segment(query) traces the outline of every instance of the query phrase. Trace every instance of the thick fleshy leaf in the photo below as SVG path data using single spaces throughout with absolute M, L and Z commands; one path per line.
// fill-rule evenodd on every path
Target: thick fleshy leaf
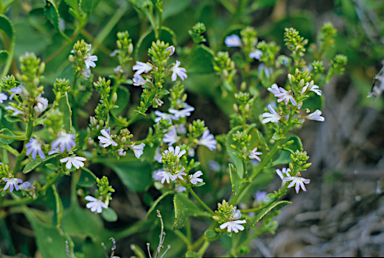
M 45 7 L 44 12 L 48 19 L 58 31 L 59 29 L 59 13 L 54 2 L 50 0 L 46 0 L 46 4 Z
M 102 213 L 101 214 L 104 219 L 109 222 L 113 222 L 117 221 L 118 217 L 116 213 L 112 208 L 108 207 L 108 209 L 103 209 Z
M 56 203 L 56 207 L 54 211 L 54 218 L 53 220 L 55 226 L 56 224 L 56 227 L 60 227 L 62 222 L 64 209 L 63 206 L 60 196 L 57 190 L 55 185 L 52 185 L 51 187 L 53 191 L 55 198 Z
M 291 151 L 286 150 L 282 150 L 280 153 L 279 157 L 273 162 L 273 166 L 277 165 L 286 164 L 290 163 L 292 161 L 290 157 L 291 153 L 297 151 L 297 150 L 302 151 L 302 144 L 300 138 L 299 138 L 296 136 L 292 136 L 286 141 L 294 141 L 289 147 L 289 148 Z
M 63 120 L 64 128 L 67 132 L 70 131 L 71 127 L 71 120 L 72 112 L 70 106 L 69 102 L 68 104 L 68 100 L 65 95 L 64 97 L 61 98 L 59 102 L 59 109 L 63 114 Z
M 197 73 L 201 74 L 214 73 L 215 71 L 213 68 L 213 62 L 214 54 L 212 50 L 207 47 L 203 45 L 197 47 L 194 51 L 190 62 L 187 69 L 188 73 Z
M 81 3 L 81 9 L 85 12 L 89 13 L 93 11 L 96 7 L 99 4 L 100 0 L 82 0 Z
M 232 187 L 232 192 L 234 195 L 238 195 L 240 191 L 242 182 L 241 183 L 241 179 L 236 171 L 235 167 L 231 164 L 229 164 L 229 168 L 231 181 Z
M 44 159 L 39 158 L 41 157 L 36 157 L 36 159 L 32 160 L 26 164 L 26 165 L 23 170 L 23 173 L 26 174 L 32 171 L 47 161 L 58 156 L 60 154 L 54 154 L 49 156 L 48 156 Z
M 8 51 L 4 50 L 1 50 L 0 53 L 0 67 L 5 64 L 7 60 L 9 55 Z
M 84 167 L 82 167 L 81 174 L 79 179 L 78 184 L 79 185 L 83 187 L 92 187 L 96 182 L 96 177 L 93 173 L 93 172 L 88 169 Z
M 279 201 L 281 202 L 276 202 L 272 203 L 260 211 L 253 220 L 250 228 L 253 228 L 258 221 L 259 221 L 266 215 L 273 210 L 279 210 L 291 203 L 292 202 L 286 201 Z
M 7 128 L 4 128 L 0 130 L 0 134 L 1 134 L 5 136 L 17 136 L 14 133 Z M 6 144 L 10 144 L 16 140 L 3 138 L 0 137 L 0 143 Z
M 207 213 L 198 208 L 187 196 L 185 193 L 180 193 L 175 195 L 174 199 L 175 215 L 175 222 L 173 226 L 174 229 L 177 229 L 183 227 L 186 219 L 190 216 L 196 217 L 197 216 L 205 216 L 208 214 Z

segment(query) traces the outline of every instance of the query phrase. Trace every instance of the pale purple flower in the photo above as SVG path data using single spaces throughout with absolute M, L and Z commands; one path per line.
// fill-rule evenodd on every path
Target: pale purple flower
M 318 85 L 312 85 L 312 86 L 309 90 L 309 91 L 313 91 L 314 92 L 318 95 L 320 96 L 322 95 L 322 91 L 320 90 Z M 302 95 L 307 91 L 310 84 L 311 83 L 307 83 L 302 89 L 301 94 Z
M 295 185 L 295 189 L 297 194 L 298 193 L 300 189 L 300 186 L 303 191 L 306 191 L 305 185 L 303 184 L 308 184 L 310 183 L 310 179 L 306 179 L 301 177 L 292 177 L 290 176 L 283 179 L 285 181 L 292 181 L 288 186 L 289 189 Z
M 122 148 L 119 148 L 118 151 L 118 155 L 121 156 L 125 156 L 126 155 L 126 151 Z
M 174 125 L 171 130 L 168 133 L 164 134 L 163 142 L 166 143 L 168 143 L 168 145 L 172 145 L 178 141 L 178 139 L 176 129 Z
M 197 185 L 195 184 L 202 183 L 203 181 L 203 179 L 202 178 L 198 178 L 202 175 L 204 174 L 200 171 L 198 171 L 196 172 L 192 175 L 189 175 L 189 180 L 192 184 Z
M 17 108 L 10 106 L 5 107 L 6 110 L 10 110 L 14 112 L 10 115 L 14 116 L 17 116 L 21 114 L 24 114 L 24 112 L 20 110 L 17 109 Z
M 175 149 L 173 146 L 169 146 L 167 151 L 166 149 L 164 152 L 165 154 L 172 153 L 175 155 L 177 155 L 179 158 L 186 153 L 186 150 L 180 150 L 180 147 L 178 146 L 177 145 Z
M 177 77 L 178 75 L 180 79 L 183 80 L 187 78 L 186 69 L 182 67 L 179 67 L 180 63 L 179 61 L 176 61 L 176 64 L 170 69 L 173 71 L 171 79 L 172 81 L 176 81 Z
M 232 211 L 232 215 L 230 219 L 233 220 L 237 220 L 241 218 L 241 214 L 240 210 L 237 209 L 237 206 L 234 206 Z
M 114 67 L 114 72 L 117 73 L 122 73 L 123 71 L 121 65 L 118 65 L 115 69 Z
M 287 177 L 291 177 L 290 176 L 289 172 L 292 171 L 288 168 L 289 169 L 285 168 L 282 168 L 282 170 L 278 169 L 276 169 L 276 171 L 277 175 L 282 179 L 280 180 L 284 180 L 285 176 L 284 178 L 284 173 Z
M 263 63 L 259 65 L 258 68 L 259 73 L 263 72 L 265 73 L 265 77 L 268 78 L 273 74 L 273 70 L 270 66 L 269 68 Z
M 296 106 L 297 104 L 297 103 L 293 97 L 289 92 L 284 89 L 280 87 L 280 89 L 279 87 L 280 93 L 274 95 L 280 99 L 276 100 L 279 102 L 284 101 L 284 102 L 287 106 L 290 100 L 292 104 Z
M 48 152 L 48 156 L 49 155 L 55 154 L 60 152 L 59 149 L 59 147 L 57 147 L 52 149 Z
M 271 104 L 270 105 L 269 103 L 268 108 L 271 113 L 264 113 L 260 116 L 265 119 L 262 120 L 263 125 L 264 124 L 270 122 L 272 122 L 277 123 L 281 118 L 281 117 L 273 108 Z
M 269 88 L 267 88 L 267 90 L 276 96 L 276 94 L 280 94 L 280 90 L 277 84 L 275 83 Z
M 140 86 L 144 85 L 147 81 L 140 75 L 142 74 L 139 74 L 135 73 L 134 76 L 133 81 L 133 85 L 136 86 Z
M 187 174 L 184 172 L 185 168 L 180 169 L 182 170 L 176 171 L 176 172 L 173 176 L 173 180 L 176 180 L 178 178 L 181 180 L 183 180 L 183 176 L 184 176 Z
M 257 152 L 257 147 L 256 147 L 252 150 L 251 151 L 249 155 L 250 160 L 251 159 L 255 159 L 259 161 L 261 161 L 260 157 L 258 157 L 258 155 L 262 155 L 262 152 Z
M 0 93 L 0 103 L 2 103 L 7 100 L 7 95 L 3 93 Z
M 66 162 L 66 167 L 67 169 L 71 169 L 73 165 L 76 169 L 78 169 L 84 166 L 83 160 L 84 161 L 86 161 L 86 158 L 82 157 L 72 156 L 73 157 L 68 157 L 61 159 L 60 160 L 61 164 L 62 163 Z
M 23 98 L 27 97 L 29 94 L 29 93 L 22 84 L 21 85 L 14 88 L 10 89 L 10 91 L 12 94 L 10 95 L 10 99 L 11 101 L 16 94 L 19 95 Z
M 92 211 L 93 212 L 101 213 L 102 212 L 102 208 L 107 209 L 108 207 L 108 205 L 103 202 L 103 201 L 92 196 L 89 195 L 85 197 L 85 201 L 86 200 L 90 202 L 86 204 L 86 207 Z
M 320 115 L 323 113 L 319 110 L 317 110 L 311 114 L 310 113 L 307 117 L 308 119 L 322 122 L 326 119 Z
M 170 51 L 172 52 L 168 55 L 171 56 L 173 55 L 175 51 L 175 47 L 173 46 L 168 46 L 170 47 L 166 48 L 166 51 Z
M 106 129 L 108 130 L 102 128 L 101 133 L 103 136 L 98 136 L 98 138 L 100 142 L 99 144 L 104 148 L 105 148 L 111 145 L 113 146 L 117 146 L 118 144 L 114 141 L 110 135 L 110 128 Z
M 267 199 L 266 200 L 267 192 L 263 191 L 262 191 L 257 191 L 254 195 L 254 197 L 257 203 L 267 203 L 271 201 Z
M 162 155 L 160 149 L 160 148 L 159 146 L 156 150 L 154 158 L 156 162 L 157 161 L 158 163 L 162 163 Z
M 224 42 L 227 47 L 237 47 L 241 46 L 241 40 L 239 36 L 235 34 L 233 34 L 231 35 L 226 37 Z
M 244 226 L 240 225 L 246 223 L 246 220 L 237 220 L 235 221 L 229 221 L 221 225 L 220 224 L 220 229 L 224 229 L 227 228 L 227 232 L 233 232 L 237 233 L 244 230 Z
M 110 53 L 110 57 L 113 57 L 117 55 L 120 51 L 119 49 L 116 49 Z
M 162 106 L 164 103 L 161 99 L 155 98 L 154 97 L 154 101 L 158 106 Z
M 99 58 L 95 55 L 87 55 L 87 56 L 84 60 L 85 66 L 86 64 L 86 69 L 90 69 L 91 66 L 93 68 L 96 67 L 96 65 L 94 61 L 97 61 L 98 59 Z
M 186 133 L 186 129 L 184 125 L 185 124 L 180 124 L 178 125 L 176 130 L 178 134 L 185 134 Z
M 179 193 L 185 192 L 187 189 L 184 187 L 180 185 L 179 184 L 176 188 L 176 192 Z
M 194 148 L 192 148 L 190 147 L 188 152 L 188 156 L 193 157 L 195 156 L 195 152 Z
M 12 192 L 13 192 L 14 187 L 15 188 L 17 192 L 19 190 L 19 186 L 18 184 L 23 182 L 23 180 L 16 178 L 7 179 L 9 178 L 3 178 L 3 181 L 7 182 L 4 188 L 4 191 L 6 191 L 9 187 L 9 191 Z
M 42 143 L 39 141 L 33 138 L 30 138 L 30 141 L 24 146 L 27 148 L 26 155 L 30 155 L 32 152 L 32 159 L 35 159 L 37 154 L 38 153 L 41 158 L 44 159 L 45 159 L 45 155 L 42 150 Z
M 177 120 L 177 119 L 190 116 L 191 114 L 195 109 L 194 107 L 190 106 L 189 106 L 185 108 L 180 110 L 173 109 L 169 109 L 169 112 L 173 114 L 174 114 L 174 115 L 173 119 Z
M 35 98 L 36 103 L 34 107 L 34 109 L 36 113 L 36 114 L 40 114 L 48 108 L 48 100 L 45 98 L 40 96 L 42 95 L 40 93 L 36 98 L 36 100 Z
M 154 119 L 155 123 L 158 123 L 161 119 L 173 121 L 171 120 L 174 119 L 174 116 L 170 114 L 164 113 L 157 110 L 154 112 L 157 117 Z
M 132 150 L 133 148 L 134 154 L 136 157 L 137 158 L 139 159 L 142 154 L 143 154 L 143 150 L 145 146 L 145 145 L 146 144 L 142 143 L 138 145 L 132 144 L 134 145 L 131 145 Z
M 217 161 L 213 160 L 210 160 L 208 163 L 209 168 L 214 171 L 220 171 L 221 169 L 220 165 Z
M 211 135 L 209 129 L 206 129 L 203 133 L 201 138 L 199 139 L 197 144 L 205 146 L 212 151 L 213 149 L 214 151 L 217 147 L 217 142 L 214 137 L 212 133 Z
M 89 78 L 91 76 L 91 72 L 90 69 L 84 69 L 82 73 L 83 76 L 87 78 Z
M 133 66 L 133 70 L 135 70 L 137 75 L 138 74 L 146 73 L 152 70 L 153 66 L 147 63 L 139 62 L 141 61 L 136 61 L 136 65 Z
M 175 179 L 173 175 L 169 172 L 164 170 L 160 171 L 159 170 L 156 174 L 157 179 L 158 178 L 162 178 L 160 179 L 162 184 L 164 184 L 165 180 L 168 183 L 170 183 L 170 181 L 174 181 Z
M 65 147 L 69 153 L 73 147 L 76 146 L 75 139 L 75 134 L 70 134 L 62 132 L 59 134 L 59 138 L 52 142 L 51 146 L 53 149 L 59 146 L 60 146 L 60 151 L 62 154 L 65 150 Z
M 162 172 L 166 171 L 162 168 L 161 169 L 155 170 L 152 175 L 152 177 L 155 181 L 159 181 L 162 180 L 163 177 L 161 171 Z M 161 174 L 159 174 L 160 172 Z
M 19 184 L 19 189 L 21 190 L 25 190 L 34 189 L 31 187 L 31 183 L 27 181 L 23 182 L 20 186 Z
M 260 50 L 256 49 L 255 50 L 249 53 L 249 58 L 253 58 L 257 60 L 259 60 L 263 54 L 264 53 Z

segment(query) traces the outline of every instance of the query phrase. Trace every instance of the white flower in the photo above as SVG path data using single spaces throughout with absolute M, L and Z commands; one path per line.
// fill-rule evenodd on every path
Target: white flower
M 311 114 L 310 113 L 307 117 L 308 119 L 322 122 L 326 119 L 320 115 L 323 113 L 319 110 L 317 110 Z
M 188 156 L 193 157 L 195 156 L 195 150 L 194 149 L 190 147 L 188 152 Z
M 180 63 L 179 61 L 176 61 L 176 64 L 170 69 L 173 71 L 171 79 L 172 81 L 176 81 L 178 75 L 180 79 L 183 80 L 187 78 L 187 76 L 186 72 L 187 72 L 185 68 L 179 67 Z
M 182 170 L 176 172 L 173 176 L 173 180 L 176 180 L 178 178 L 181 180 L 183 180 L 183 176 L 184 176 L 187 174 L 184 172 L 185 168 L 180 169 Z
M 161 99 L 155 98 L 154 97 L 154 101 L 158 106 L 162 106 L 164 103 Z
M 320 96 L 322 95 L 322 91 L 320 90 L 318 85 L 313 85 L 309 83 L 305 83 L 307 84 L 302 88 L 301 95 L 302 95 L 306 92 L 307 92 L 309 86 L 312 85 L 312 87 L 308 90 L 311 91 L 312 91 L 316 93 L 316 94 Z
M 73 165 L 76 169 L 78 169 L 84 166 L 84 163 L 81 161 L 85 161 L 87 160 L 83 157 L 71 156 L 73 157 L 68 157 L 61 159 L 60 160 L 61 163 L 67 162 L 66 164 L 66 168 L 69 169 L 71 169 Z
M 170 51 L 172 52 L 168 55 L 171 56 L 173 55 L 175 51 L 175 47 L 173 46 L 168 46 L 170 47 L 166 48 L 166 51 Z
M 190 116 L 191 114 L 195 109 L 194 107 L 190 106 L 189 106 L 185 108 L 180 110 L 173 109 L 169 109 L 169 112 L 173 114 L 174 114 L 173 119 L 177 120 L 177 119 Z
M 89 78 L 91 76 L 91 72 L 90 69 L 85 69 L 84 71 L 83 69 L 82 75 L 87 78 Z
M 165 171 L 163 170 L 165 169 L 160 168 L 162 169 L 155 170 L 152 175 L 152 177 L 155 181 L 159 181 L 162 180 L 163 177 L 162 174 L 158 174 Z
M 133 85 L 136 86 L 140 86 L 144 85 L 147 81 L 140 75 L 142 74 L 139 74 L 135 73 L 134 76 L 133 81 Z
M 290 176 L 283 179 L 285 181 L 292 181 L 288 186 L 288 188 L 290 188 L 296 185 L 295 187 L 296 193 L 298 193 L 300 188 L 300 186 L 303 191 L 307 191 L 306 190 L 304 183 L 307 184 L 308 184 L 310 183 L 310 179 L 306 179 L 301 177 L 292 177 Z
M 296 106 L 297 104 L 297 103 L 293 97 L 289 92 L 284 89 L 280 87 L 280 89 L 279 87 L 280 93 L 274 95 L 279 98 L 278 101 L 279 102 L 284 101 L 284 102 L 287 106 L 290 100 L 292 104 Z
M 34 188 L 32 186 L 31 188 L 31 183 L 27 181 L 23 182 L 19 187 L 20 190 L 29 190 Z
M 40 114 L 48 108 L 48 100 L 45 98 L 40 96 L 42 95 L 40 93 L 36 98 L 36 100 L 35 98 L 36 103 L 34 107 L 34 109 L 36 113 L 36 114 Z
M 272 122 L 277 123 L 281 118 L 281 117 L 273 108 L 271 104 L 270 105 L 269 103 L 268 108 L 271 113 L 264 113 L 260 116 L 265 119 L 262 120 L 263 125 L 264 124 L 270 122 Z
M 163 142 L 166 143 L 168 143 L 168 145 L 172 145 L 178 141 L 177 132 L 175 126 L 173 126 L 171 131 L 167 132 L 169 133 L 164 134 Z
M 160 178 L 162 184 L 164 184 L 165 181 L 167 181 L 167 183 L 170 183 L 170 179 L 172 181 L 176 179 L 174 177 L 170 172 L 163 170 L 162 171 L 158 171 L 156 174 L 156 177 L 159 178 Z
M 212 151 L 213 149 L 214 151 L 217 147 L 217 142 L 212 134 L 211 135 L 209 129 L 206 129 L 203 133 L 201 139 L 199 139 L 197 144 L 205 146 Z
M 6 191 L 9 187 L 9 191 L 12 192 L 15 187 L 16 191 L 20 190 L 19 189 L 19 188 L 18 184 L 23 182 L 23 180 L 16 178 L 7 179 L 9 178 L 3 178 L 3 181 L 7 182 L 3 190 L 4 191 Z
M 186 153 L 186 150 L 181 150 L 180 152 L 180 147 L 178 146 L 177 145 L 175 149 L 173 146 L 169 146 L 168 150 L 165 150 L 164 152 L 165 154 L 172 153 L 175 155 L 177 155 L 179 158 Z
M 21 85 L 14 88 L 10 89 L 10 91 L 12 94 L 10 96 L 10 100 L 12 100 L 14 96 L 14 95 L 18 94 L 19 95 L 24 99 L 29 95 L 29 93 L 22 84 Z
M 42 146 L 41 142 L 33 138 L 30 138 L 30 141 L 24 146 L 27 148 L 26 155 L 30 155 L 32 152 L 32 159 L 35 159 L 37 154 L 38 153 L 41 158 L 44 159 L 45 159 L 45 156 L 41 148 Z
M 112 138 L 110 135 L 110 128 L 106 129 L 108 130 L 102 128 L 101 133 L 103 136 L 98 136 L 98 138 L 100 142 L 99 144 L 104 148 L 108 147 L 109 145 L 116 146 L 118 145 Z
M 6 99 L 7 101 L 7 95 L 3 93 L 0 93 L 0 103 L 3 103 Z
M 282 170 L 278 169 L 276 169 L 276 172 L 281 179 L 282 180 L 284 180 L 285 176 L 284 178 L 284 173 L 287 177 L 291 177 L 290 176 L 289 172 L 292 171 L 288 168 L 289 169 L 285 168 L 282 168 Z
M 240 210 L 237 209 L 237 206 L 234 206 L 232 213 L 232 215 L 230 219 L 233 220 L 237 220 L 241 218 L 241 214 Z
M 184 125 L 185 124 L 179 124 L 176 130 L 178 134 L 185 134 L 186 133 L 186 129 Z
M 176 192 L 179 193 L 185 192 L 187 189 L 184 187 L 180 185 L 179 184 L 176 188 Z
M 162 163 L 162 155 L 160 149 L 160 148 L 159 146 L 156 150 L 154 158 L 156 162 L 157 161 L 158 163 Z
M 98 57 L 95 55 L 90 55 L 88 54 L 86 58 L 84 60 L 85 66 L 86 64 L 86 69 L 90 69 L 91 66 L 93 68 L 96 67 L 96 64 L 93 62 L 98 60 Z
M 59 148 L 57 147 L 52 149 L 48 152 L 48 155 L 50 155 L 54 154 L 59 153 Z
M 59 146 L 60 144 L 60 151 L 62 154 L 65 150 L 65 147 L 69 153 L 73 147 L 76 146 L 75 139 L 75 135 L 62 132 L 59 134 L 59 138 L 52 142 L 51 146 L 53 149 Z
M 15 108 L 16 107 L 9 106 L 5 107 L 6 110 L 10 110 L 14 112 L 10 115 L 14 116 L 18 116 L 20 114 L 24 114 L 24 112 Z
M 139 74 L 146 73 L 152 70 L 153 67 L 150 64 L 141 62 L 140 61 L 136 61 L 136 65 L 133 66 L 133 70 L 136 70 L 136 74 Z
M 117 55 L 120 51 L 119 49 L 116 49 L 110 53 L 110 57 L 113 57 Z
M 220 224 L 220 229 L 224 229 L 227 228 L 227 232 L 233 232 L 237 233 L 244 230 L 244 226 L 240 225 L 246 223 L 246 220 L 237 220 L 235 221 L 229 221 L 221 225 Z
M 239 36 L 235 34 L 233 34 L 231 35 L 226 37 L 225 40 L 225 45 L 228 47 L 237 47 L 241 46 L 241 40 Z
M 270 66 L 269 68 L 263 63 L 259 65 L 258 68 L 259 73 L 265 72 L 263 73 L 265 73 L 265 77 L 268 78 L 273 74 L 273 70 Z
M 165 113 L 163 113 L 161 112 L 157 110 L 154 112 L 157 117 L 154 119 L 155 123 L 158 123 L 161 119 L 168 120 L 173 121 L 171 120 L 175 117 L 173 115 Z
M 119 156 L 125 156 L 126 154 L 126 150 L 125 152 L 123 148 L 119 148 L 118 151 Z
M 267 90 L 276 96 L 276 94 L 279 94 L 280 92 L 280 90 L 277 84 L 275 83 L 269 88 L 267 88 Z
M 193 175 L 189 175 L 189 180 L 192 184 L 196 185 L 195 184 L 203 182 L 203 179 L 202 178 L 198 178 L 202 175 L 204 174 L 200 171 L 195 172 Z
M 261 161 L 260 157 L 256 156 L 258 155 L 262 155 L 262 152 L 257 152 L 257 147 L 256 147 L 250 152 L 249 157 L 251 159 L 255 159 L 259 161 Z
M 145 145 L 146 144 L 142 143 L 138 145 L 132 144 L 134 145 L 131 145 L 132 150 L 133 148 L 134 154 L 136 157 L 137 158 L 139 159 L 142 154 L 143 154 L 143 150 L 145 146 Z
M 263 191 L 262 191 L 257 191 L 254 195 L 254 197 L 257 203 L 267 203 L 271 201 L 267 199 L 266 200 L 267 192 Z
M 249 58 L 253 58 L 257 60 L 259 60 L 263 54 L 264 53 L 260 50 L 256 49 L 255 50 L 249 53 Z
M 114 72 L 117 73 L 122 73 L 123 71 L 121 65 L 118 65 L 115 69 L 114 67 Z
M 90 201 L 90 202 L 86 204 L 87 205 L 85 206 L 93 212 L 101 213 L 102 212 L 102 208 L 107 209 L 108 207 L 108 205 L 106 204 L 101 200 L 93 197 L 89 195 L 85 197 L 85 200 Z

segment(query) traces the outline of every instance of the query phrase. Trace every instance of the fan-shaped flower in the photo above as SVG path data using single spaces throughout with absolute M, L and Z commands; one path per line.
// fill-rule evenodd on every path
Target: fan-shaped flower
M 42 147 L 42 143 L 39 141 L 33 138 L 30 138 L 30 141 L 24 146 L 27 148 L 26 155 L 30 155 L 32 152 L 32 159 L 35 159 L 37 154 L 38 153 L 41 158 L 44 159 L 45 159 L 45 155 L 41 147 Z
M 86 204 L 86 207 L 92 211 L 93 212 L 101 213 L 102 212 L 102 208 L 107 209 L 108 207 L 108 205 L 103 202 L 103 201 L 92 196 L 89 195 L 85 197 L 85 201 L 86 200 L 90 202 Z
M 209 129 L 206 129 L 203 133 L 201 138 L 199 139 L 197 144 L 205 146 L 212 151 L 213 149 L 214 151 L 217 147 L 217 142 L 214 137 L 212 133 L 211 135 Z
M 231 35 L 226 37 L 224 42 L 227 47 L 237 47 L 241 46 L 241 40 L 239 36 L 235 34 L 233 34 Z

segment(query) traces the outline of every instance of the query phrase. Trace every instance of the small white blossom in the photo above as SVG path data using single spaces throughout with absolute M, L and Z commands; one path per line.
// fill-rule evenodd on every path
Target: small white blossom
M 323 113 L 319 110 L 317 110 L 311 114 L 310 113 L 307 117 L 308 119 L 322 122 L 326 119 L 320 115 Z
M 24 99 L 28 96 L 29 96 L 29 93 L 22 84 L 21 85 L 14 88 L 10 89 L 10 91 L 12 94 L 10 95 L 10 99 L 11 101 L 16 94 L 19 95 Z
M 183 80 L 187 78 L 187 76 L 186 72 L 187 72 L 185 68 L 179 67 L 180 63 L 179 61 L 176 61 L 176 64 L 170 69 L 173 71 L 171 79 L 172 81 L 176 81 L 178 75 L 180 79 Z
M 162 174 L 158 174 L 164 171 L 164 170 L 162 167 L 161 169 L 155 170 L 152 175 L 152 177 L 155 181 L 159 181 L 162 180 L 163 177 Z
M 237 209 L 237 206 L 234 206 L 232 213 L 231 220 L 237 220 L 241 218 L 241 214 L 240 210 Z
M 257 60 L 259 60 L 263 54 L 264 53 L 260 50 L 256 49 L 255 50 L 249 53 L 249 58 L 253 58 Z
M 187 189 L 184 187 L 180 185 L 179 184 L 176 188 L 176 192 L 178 193 L 182 193 L 186 191 Z
M 256 156 L 258 155 L 262 155 L 262 152 L 257 152 L 257 147 L 256 147 L 250 152 L 249 157 L 251 159 L 255 159 L 259 161 L 261 161 L 260 157 Z
M 167 183 L 171 183 L 169 182 L 175 180 L 174 176 L 169 172 L 164 170 L 160 171 L 158 171 L 156 175 L 156 177 L 161 178 L 161 180 L 160 178 L 162 184 L 164 184 L 165 180 Z
M 119 148 L 118 151 L 119 156 L 125 156 L 126 154 L 126 150 L 125 152 L 123 148 Z
M 154 97 L 154 101 L 158 106 L 162 106 L 164 103 L 161 99 L 155 98 Z
M 267 90 L 276 96 L 276 94 L 279 94 L 280 92 L 280 90 L 277 84 L 275 83 L 269 88 L 267 88 Z
M 311 183 L 310 182 L 310 179 L 306 179 L 301 177 L 292 177 L 290 176 L 283 179 L 285 181 L 292 181 L 288 186 L 289 189 L 295 185 L 295 189 L 297 194 L 298 193 L 300 189 L 300 186 L 303 191 L 307 191 L 306 190 L 304 183 L 307 184 Z
M 20 186 L 19 184 L 19 189 L 22 190 L 29 190 L 34 188 L 32 186 L 31 188 L 31 183 L 27 181 L 23 182 Z
M 138 74 L 146 73 L 152 70 L 153 67 L 150 64 L 141 62 L 140 61 L 136 61 L 136 65 L 133 66 L 133 70 L 135 70 L 137 75 Z
M 322 91 L 320 90 L 318 85 L 312 85 L 312 86 L 309 90 L 309 91 L 313 91 L 314 92 L 318 95 L 320 96 L 322 95 Z M 306 85 L 302 88 L 301 95 L 302 95 L 307 91 L 309 86 L 311 85 L 310 83 L 306 83 Z
M 174 119 L 174 116 L 170 114 L 164 113 L 157 110 L 154 112 L 157 117 L 154 119 L 155 123 L 158 123 L 161 119 L 173 121 L 171 120 Z
M 227 47 L 237 47 L 241 46 L 241 40 L 239 36 L 235 34 L 233 34 L 231 35 L 226 37 L 224 42 Z
M 158 163 L 162 163 L 162 155 L 160 149 L 160 148 L 159 146 L 156 150 L 154 158 L 156 162 L 157 161 Z
M 289 92 L 284 89 L 280 87 L 280 89 L 279 87 L 280 93 L 274 95 L 280 99 L 276 100 L 279 102 L 284 101 L 284 102 L 287 106 L 290 100 L 292 104 L 296 106 L 297 104 L 297 103 L 293 97 Z
M 76 169 L 78 169 L 84 166 L 83 160 L 84 161 L 86 161 L 87 160 L 83 157 L 71 156 L 73 157 L 68 157 L 61 159 L 60 160 L 61 164 L 62 163 L 66 162 L 66 167 L 67 169 L 71 169 L 73 165 Z
M 120 51 L 119 49 L 116 49 L 110 53 L 110 57 L 113 57 L 117 55 Z
M 190 106 L 189 106 L 185 108 L 180 110 L 173 109 L 169 109 L 169 112 L 173 114 L 174 114 L 173 119 L 178 120 L 176 119 L 187 117 L 191 115 L 191 111 L 192 113 L 195 109 L 194 107 Z
M 75 139 L 75 135 L 62 132 L 60 133 L 59 134 L 59 138 L 54 141 L 53 141 L 51 145 L 52 149 L 56 148 L 56 147 L 60 146 L 60 151 L 62 154 L 65 150 L 65 147 L 69 153 L 73 147 L 76 146 Z
M 188 152 L 188 156 L 193 157 L 195 156 L 195 152 L 194 148 L 192 148 L 190 147 Z
M 99 144 L 104 148 L 108 147 L 109 145 L 116 146 L 118 145 L 112 138 L 110 135 L 110 128 L 106 129 L 108 130 L 102 128 L 101 133 L 103 136 L 98 136 L 98 138 L 100 142 Z
M 277 175 L 282 179 L 280 180 L 284 180 L 285 176 L 284 178 L 284 173 L 287 177 L 291 177 L 290 176 L 289 172 L 292 171 L 288 168 L 289 169 L 285 168 L 282 168 L 282 170 L 278 169 L 276 169 L 276 171 Z
M 84 60 L 85 66 L 86 64 L 86 69 L 90 69 L 91 66 L 93 68 L 96 67 L 96 65 L 94 61 L 97 61 L 98 59 L 99 58 L 95 55 L 87 55 L 87 56 Z
M 95 198 L 92 196 L 89 195 L 85 197 L 85 201 L 86 200 L 90 202 L 86 204 L 86 207 L 92 211 L 93 212 L 101 213 L 102 212 L 102 208 L 107 209 L 108 207 L 109 206 L 102 201 L 102 200 Z
M 140 86 L 144 85 L 147 81 L 140 75 L 142 74 L 139 74 L 135 73 L 134 76 L 133 81 L 133 85 L 136 86 Z
M 118 65 L 115 69 L 114 67 L 114 71 L 117 75 L 117 73 L 122 73 L 123 71 L 121 65 Z
M 181 180 L 183 180 L 183 176 L 184 176 L 187 174 L 184 172 L 185 168 L 180 169 L 182 170 L 176 172 L 173 176 L 173 180 L 176 180 L 178 178 Z
M 3 93 L 0 93 L 0 103 L 2 103 L 7 100 L 7 95 Z
M 30 155 L 32 152 L 32 159 L 35 159 L 37 154 L 38 153 L 41 158 L 44 159 L 45 159 L 45 156 L 41 148 L 42 146 L 41 142 L 33 138 L 30 138 L 30 141 L 24 146 L 27 148 L 26 155 Z
M 165 150 L 164 152 L 165 154 L 172 153 L 175 155 L 177 155 L 179 158 L 186 153 L 186 150 L 181 150 L 180 152 L 180 147 L 178 146 L 177 145 L 175 149 L 173 146 L 169 146 L 168 150 Z
M 217 147 L 217 142 L 212 134 L 211 135 L 209 129 L 206 129 L 203 133 L 201 138 L 199 139 L 197 144 L 200 145 L 206 146 L 207 148 L 211 150 L 211 151 L 216 149 Z
M 17 109 L 17 108 L 10 106 L 5 107 L 6 110 L 10 110 L 14 112 L 10 115 L 14 116 L 18 116 L 20 114 L 24 114 L 24 112 L 20 110 Z
M 84 69 L 82 73 L 83 76 L 87 78 L 89 78 L 91 76 L 91 72 L 90 69 Z
M 220 224 L 220 229 L 224 229 L 227 228 L 227 232 L 233 232 L 237 233 L 244 230 L 244 226 L 240 225 L 246 223 L 246 220 L 237 220 L 235 221 L 229 221 L 221 225 Z
M 4 191 L 6 191 L 9 187 L 9 191 L 12 192 L 13 192 L 14 187 L 15 188 L 17 192 L 19 190 L 19 186 L 18 184 L 23 182 L 23 180 L 16 178 L 7 179 L 9 178 L 3 178 L 3 181 L 7 182 L 3 190 Z
M 48 108 L 48 100 L 45 98 L 40 96 L 42 95 L 40 93 L 36 98 L 36 103 L 34 107 L 34 109 L 36 113 L 36 114 L 40 114 Z
M 168 133 L 164 134 L 163 142 L 166 143 L 168 143 L 168 145 L 172 145 L 178 141 L 177 132 L 175 126 L 173 126 L 171 130 Z
M 171 56 L 173 55 L 175 51 L 175 47 L 173 46 L 168 46 L 170 47 L 166 48 L 166 51 L 170 51 L 172 52 L 168 55 Z
M 136 157 L 137 158 L 139 159 L 142 154 L 143 154 L 143 150 L 145 146 L 145 145 L 146 144 L 142 143 L 138 145 L 132 144 L 134 145 L 131 145 L 132 150 L 133 148 L 134 154 Z
M 59 147 L 57 147 L 52 149 L 48 152 L 48 156 L 49 155 L 55 154 L 60 152 L 59 149 Z
M 184 125 L 185 124 L 180 124 L 178 125 L 176 130 L 178 134 L 185 134 L 186 133 L 186 129 Z
M 195 172 L 193 175 L 189 175 L 189 181 L 193 184 L 195 185 L 196 184 L 203 182 L 203 179 L 202 178 L 198 178 L 202 175 L 204 174 L 200 171 Z
M 262 120 L 263 125 L 264 124 L 270 122 L 272 122 L 277 123 L 281 118 L 281 117 L 273 108 L 269 103 L 268 108 L 271 113 L 264 113 L 260 116 L 265 119 Z

